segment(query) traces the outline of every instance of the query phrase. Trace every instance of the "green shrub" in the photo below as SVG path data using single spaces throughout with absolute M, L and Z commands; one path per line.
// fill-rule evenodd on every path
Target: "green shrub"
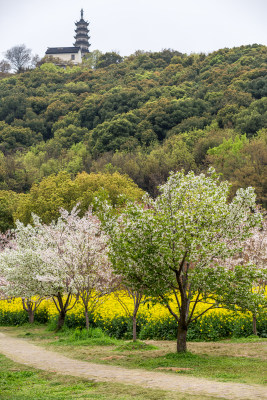
M 142 340 L 146 339 L 165 340 L 174 340 L 177 336 L 177 323 L 175 319 L 173 317 L 169 316 L 169 317 L 162 320 L 148 322 L 142 326 L 139 337 Z
M 119 316 L 111 320 L 107 320 L 99 319 L 95 320 L 95 325 L 99 327 L 110 336 L 119 339 L 132 339 L 133 332 L 132 319 L 127 316 Z M 137 317 L 137 326 L 136 328 L 137 334 L 138 337 L 143 326 L 148 322 L 145 317 L 141 315 Z
M 248 315 L 243 315 L 245 316 L 239 316 L 239 318 L 236 318 L 235 321 L 233 328 L 233 336 L 236 337 L 248 337 L 252 335 L 253 334 L 252 327 L 252 317 Z M 258 336 L 263 338 L 267 337 L 267 322 L 266 313 L 262 312 L 257 318 L 257 328 Z
M 253 334 L 252 327 L 252 316 L 239 314 L 214 313 L 210 313 L 206 315 L 205 314 L 194 322 L 190 324 L 188 331 L 187 339 L 190 341 L 213 341 L 233 337 L 247 337 Z M 169 340 L 174 340 L 177 336 L 177 321 L 172 317 L 171 316 L 160 321 L 151 321 L 142 326 L 139 337 L 142 340 L 146 339 Z M 262 313 L 257 319 L 257 329 L 259 337 L 267 337 L 267 324 L 266 313 Z
M 231 319 L 224 314 L 208 314 L 204 315 L 190 325 L 188 332 L 188 340 L 197 341 L 214 341 L 218 340 L 222 338 L 229 338 L 232 334 L 232 328 L 231 323 L 232 325 Z
M 92 327 L 87 330 L 86 328 L 80 329 L 76 328 L 74 332 L 73 333 L 72 332 L 71 339 L 76 340 L 84 340 L 90 338 L 104 338 L 108 336 L 99 328 L 92 328 Z
M 78 314 L 72 313 L 68 314 L 67 312 L 64 324 L 64 326 L 70 329 L 73 329 L 77 328 L 82 329 L 86 327 L 86 325 L 85 316 Z M 50 331 L 51 330 L 55 330 L 57 326 L 58 316 L 58 314 L 54 315 L 50 315 L 48 319 L 48 323 Z M 97 327 L 96 326 L 94 322 L 93 315 L 89 315 L 89 325 L 93 327 Z
M 35 322 L 40 322 L 38 323 L 44 324 L 48 322 L 49 317 L 48 310 L 46 308 L 39 309 L 37 309 L 37 311 L 35 313 Z
M 0 325 L 5 326 L 21 325 L 28 322 L 28 316 L 27 312 L 23 310 L 21 311 L 11 312 L 13 311 L 4 311 L 0 310 Z

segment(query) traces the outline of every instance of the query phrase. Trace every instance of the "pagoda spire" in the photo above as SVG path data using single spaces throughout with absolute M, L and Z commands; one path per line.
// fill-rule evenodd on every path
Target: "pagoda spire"
M 81 17 L 80 21 L 76 22 L 75 23 L 76 27 L 75 31 L 76 35 L 74 36 L 75 40 L 74 46 L 76 47 L 80 47 L 82 53 L 82 57 L 83 55 L 89 52 L 90 43 L 89 42 L 90 37 L 89 35 L 89 31 L 88 27 L 89 23 L 83 19 L 84 15 L 84 12 L 82 8 L 81 10 Z

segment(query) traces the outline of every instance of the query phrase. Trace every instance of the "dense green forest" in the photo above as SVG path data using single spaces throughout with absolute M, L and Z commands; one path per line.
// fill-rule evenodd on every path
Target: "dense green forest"
M 113 53 L 102 54 L 92 68 L 92 58 L 80 66 L 62 68 L 50 63 L 45 63 L 35 69 L 16 74 L 0 74 L 0 227 L 2 231 L 12 226 L 16 217 L 28 222 L 31 209 L 38 213 L 39 207 L 49 203 L 68 207 L 80 198 L 76 189 L 77 181 L 87 181 L 88 198 L 84 204 L 90 203 L 93 197 L 89 187 L 90 175 L 106 181 L 103 187 L 112 195 L 123 185 L 118 173 L 128 175 L 138 187 L 153 195 L 157 195 L 157 186 L 165 181 L 170 171 L 180 170 L 200 172 L 213 165 L 224 178 L 231 181 L 233 193 L 238 187 L 255 186 L 259 204 L 267 205 L 267 47 L 255 44 L 236 48 L 219 50 L 210 54 L 183 54 L 177 51 L 145 52 L 139 51 L 128 57 L 123 58 Z M 140 190 L 125 177 L 125 192 L 137 191 L 133 198 L 140 196 Z M 100 182 L 93 192 L 99 192 Z

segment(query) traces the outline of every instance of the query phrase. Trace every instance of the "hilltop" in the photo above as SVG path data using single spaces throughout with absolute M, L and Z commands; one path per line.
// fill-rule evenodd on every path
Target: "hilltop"
M 209 54 L 183 54 L 177 51 L 165 50 L 156 53 L 139 51 L 125 59 L 114 53 L 107 53 L 100 56 L 92 69 L 92 58 L 80 66 L 63 68 L 47 63 L 33 70 L 13 75 L 2 75 L 0 82 L 0 190 L 27 194 L 34 184 L 51 175 L 65 170 L 74 179 L 81 171 L 109 173 L 117 171 L 123 174 L 128 174 L 139 187 L 153 195 L 157 194 L 157 186 L 165 181 L 170 171 L 179 169 L 201 171 L 212 165 L 233 183 L 233 192 L 237 187 L 251 185 L 256 188 L 259 203 L 267 205 L 267 80 L 266 76 L 267 46 L 254 44 L 230 49 L 226 48 Z M 0 192 L 0 201 L 5 192 Z

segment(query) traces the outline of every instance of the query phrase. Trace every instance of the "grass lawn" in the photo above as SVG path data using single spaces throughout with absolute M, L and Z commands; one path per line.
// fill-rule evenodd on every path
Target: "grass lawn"
M 106 383 L 96 383 L 80 378 L 50 373 L 27 367 L 13 362 L 0 354 L 0 400 L 7 400 L 76 400 L 80 399 L 103 400 L 129 400 L 133 399 L 140 400 L 156 400 L 160 399 L 165 400 L 215 400 L 214 397 L 197 396 L 166 392 L 164 391 L 147 389 L 135 386 Z
M 155 371 L 159 368 L 165 368 L 168 373 L 177 373 L 173 371 L 168 371 L 167 368 L 182 368 L 178 373 L 189 375 L 224 381 L 241 382 L 249 384 L 267 384 L 266 373 L 267 366 L 266 355 L 266 340 L 255 338 L 232 340 L 219 342 L 189 343 L 189 352 L 185 354 L 175 354 L 175 342 L 149 341 L 135 344 L 106 337 L 100 332 L 96 332 L 92 337 L 88 338 L 82 333 L 70 331 L 59 333 L 50 332 L 44 327 L 33 327 L 25 326 L 16 328 L 2 327 L 1 331 L 8 334 L 24 338 L 34 343 L 47 347 L 51 350 L 63 353 L 67 356 L 85 361 L 110 364 L 131 368 L 142 368 Z

